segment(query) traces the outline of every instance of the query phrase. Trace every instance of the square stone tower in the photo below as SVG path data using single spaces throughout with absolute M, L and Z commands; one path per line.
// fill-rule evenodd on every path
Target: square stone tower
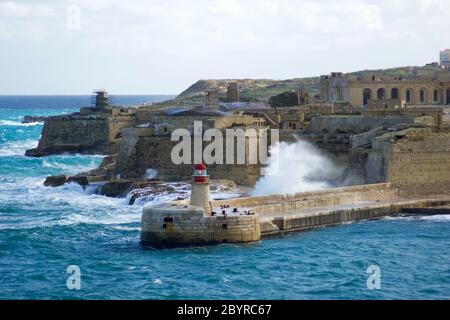
M 227 94 L 227 98 L 228 102 L 239 102 L 240 100 L 239 84 L 237 82 L 233 82 L 228 85 Z
M 220 108 L 219 107 L 219 92 L 216 90 L 208 90 L 206 94 L 206 103 L 205 103 L 207 108 L 216 109 Z

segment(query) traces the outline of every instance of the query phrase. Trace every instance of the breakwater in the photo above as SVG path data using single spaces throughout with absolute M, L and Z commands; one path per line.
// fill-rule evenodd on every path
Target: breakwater
M 204 208 L 181 201 L 161 206 L 144 208 L 142 219 L 141 241 L 145 244 L 158 247 L 165 247 L 227 243 L 242 243 L 258 241 L 266 237 L 281 236 L 288 233 L 368 219 L 379 219 L 384 217 L 398 214 L 404 209 L 439 207 L 450 204 L 450 197 L 446 196 L 418 199 L 413 200 L 399 196 L 399 191 L 387 183 L 331 189 L 323 191 L 300 193 L 293 195 L 278 195 L 259 197 L 240 198 L 216 201 L 210 201 L 211 214 L 207 213 Z

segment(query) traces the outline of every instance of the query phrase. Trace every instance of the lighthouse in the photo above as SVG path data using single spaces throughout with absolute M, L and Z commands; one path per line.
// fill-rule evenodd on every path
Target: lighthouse
M 210 188 L 209 177 L 207 173 L 206 166 L 201 163 L 194 166 L 194 171 L 192 177 L 192 181 L 190 205 L 204 208 L 206 214 L 211 214 L 210 195 Z

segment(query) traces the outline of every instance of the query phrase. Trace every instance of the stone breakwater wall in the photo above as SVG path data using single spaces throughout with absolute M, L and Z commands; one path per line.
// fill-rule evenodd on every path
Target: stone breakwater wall
M 376 219 L 400 213 L 403 209 L 437 207 L 450 204 L 450 196 L 412 200 L 399 197 L 397 189 L 392 188 L 390 184 L 378 184 L 353 187 L 332 189 L 323 191 L 304 193 L 289 196 L 273 195 L 275 196 L 241 198 L 210 202 L 213 215 L 205 214 L 205 208 L 187 205 L 180 201 L 165 205 L 144 208 L 142 218 L 141 242 L 145 245 L 160 247 L 172 247 L 190 245 L 206 245 L 226 242 L 239 243 L 258 241 L 263 237 L 278 236 L 286 233 L 305 230 L 367 219 Z
M 354 207 L 346 208 L 340 208 L 334 207 L 318 209 L 313 212 L 306 212 L 285 216 L 280 215 L 270 218 L 261 219 L 261 237 L 279 236 L 289 233 L 303 231 L 318 228 L 342 224 L 360 220 L 375 220 L 401 213 L 406 209 L 415 214 L 420 214 L 422 208 L 434 208 L 450 204 L 450 197 L 443 199 L 405 200 L 400 200 L 377 203 L 369 203 Z
M 135 125 L 135 117 L 131 115 L 112 115 L 100 113 L 87 115 L 74 114 L 65 116 L 59 116 L 49 117 L 45 119 L 44 127 L 42 132 L 42 136 L 36 149 L 27 150 L 27 156 L 44 156 L 54 154 L 58 154 L 66 152 L 73 153 L 110 154 L 117 152 L 120 139 L 120 133 L 123 128 L 129 127 Z

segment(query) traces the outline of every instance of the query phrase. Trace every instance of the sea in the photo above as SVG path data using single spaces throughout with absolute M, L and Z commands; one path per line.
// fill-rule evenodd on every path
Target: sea
M 24 157 L 25 150 L 36 147 L 43 127 L 43 123 L 21 124 L 24 115 L 45 116 L 71 113 L 90 105 L 90 96 L 0 96 L 0 299 L 157 299 L 321 299 L 450 299 L 450 218 L 446 216 L 393 217 L 377 221 L 364 221 L 299 233 L 245 245 L 225 244 L 216 246 L 161 250 L 142 247 L 139 241 L 142 207 L 167 200 L 170 196 L 151 197 L 130 206 L 127 199 L 115 199 L 96 195 L 93 188 L 83 189 L 77 185 L 71 184 L 56 188 L 45 188 L 43 183 L 47 175 L 73 174 L 95 168 L 102 160 L 102 156 L 62 155 L 39 158 Z M 132 105 L 165 100 L 170 96 L 115 96 L 115 104 Z

